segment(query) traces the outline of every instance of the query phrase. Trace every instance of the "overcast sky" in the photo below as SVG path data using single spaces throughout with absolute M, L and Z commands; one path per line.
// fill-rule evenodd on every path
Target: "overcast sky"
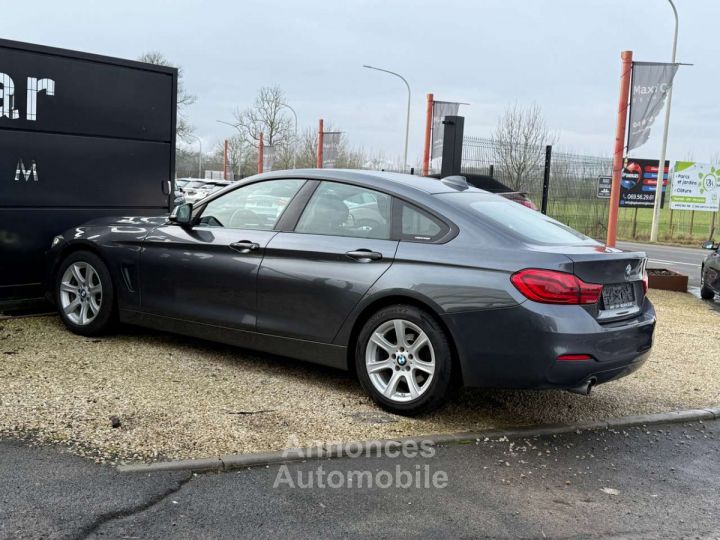
M 132 59 L 147 51 L 158 50 L 184 68 L 186 87 L 198 98 L 188 114 L 206 148 L 234 132 L 215 120 L 231 121 L 233 109 L 248 107 L 261 85 L 279 85 L 298 114 L 300 127 L 315 126 L 320 117 L 347 133 L 351 144 L 397 157 L 402 154 L 407 90 L 398 78 L 360 68 L 365 62 L 399 72 L 407 78 L 413 90 L 409 160 L 415 162 L 421 157 L 426 92 L 434 92 L 436 99 L 464 101 L 465 135 L 488 137 L 504 108 L 512 102 L 540 104 L 550 128 L 558 132 L 560 147 L 577 152 L 608 155 L 612 152 L 618 98 L 620 50 L 633 49 L 636 61 L 670 61 L 674 17 L 667 0 L 480 0 L 470 1 L 314 0 L 296 1 L 216 0 L 96 0 L 3 1 L 0 37 Z M 720 3 L 714 0 L 676 0 L 680 18 L 678 61 L 695 64 L 680 69 L 675 82 L 668 153 L 670 158 L 703 161 L 720 152 L 720 42 L 718 31 Z M 658 157 L 660 118 L 648 143 L 633 153 L 636 157 Z

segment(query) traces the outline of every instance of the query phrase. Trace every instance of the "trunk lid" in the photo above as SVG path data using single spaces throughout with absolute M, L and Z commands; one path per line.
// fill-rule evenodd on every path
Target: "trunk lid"
M 571 261 L 572 273 L 587 283 L 603 284 L 603 290 L 599 303 L 584 307 L 600 322 L 610 322 L 634 317 L 640 314 L 645 295 L 643 280 L 647 258 L 645 252 L 624 252 L 620 250 L 603 246 L 582 245 L 584 246 L 543 246 L 542 251 L 563 254 Z

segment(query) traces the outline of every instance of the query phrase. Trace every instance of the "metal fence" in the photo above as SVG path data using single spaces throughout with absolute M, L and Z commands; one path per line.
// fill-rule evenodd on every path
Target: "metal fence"
M 593 156 L 553 151 L 550 164 L 547 209 L 548 215 L 594 238 L 605 239 L 610 200 L 597 197 L 598 176 L 611 176 L 613 160 L 609 157 Z M 461 172 L 493 176 L 514 190 L 526 192 L 537 206 L 541 206 L 546 153 L 543 146 L 519 146 L 511 147 L 486 139 L 474 137 L 464 137 Z M 669 210 L 669 198 L 666 194 L 666 202 L 660 217 L 660 240 L 687 243 L 698 243 L 710 237 L 714 231 L 716 213 L 707 212 L 673 211 Z M 649 240 L 652 218 L 652 208 L 620 208 L 618 219 L 618 239 Z

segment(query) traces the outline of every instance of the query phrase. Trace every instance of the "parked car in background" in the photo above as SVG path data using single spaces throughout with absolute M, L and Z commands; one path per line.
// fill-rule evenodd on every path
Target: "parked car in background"
M 309 169 L 267 173 L 230 185 L 196 203 L 181 205 L 168 217 L 98 219 L 56 237 L 49 253 L 49 296 L 56 301 L 63 323 L 74 333 L 91 336 L 110 330 L 115 320 L 196 336 L 354 371 L 367 392 L 379 405 L 398 414 L 418 414 L 441 405 L 454 384 L 477 387 L 561 388 L 587 394 L 593 385 L 618 378 L 637 370 L 651 352 L 656 313 L 646 294 L 645 254 L 611 249 L 538 212 L 471 186 L 461 176 L 438 180 L 402 174 L 361 171 Z
M 716 294 L 720 295 L 720 245 L 712 241 L 708 241 L 701 247 L 712 251 L 703 262 L 701 268 L 701 275 L 700 279 L 701 285 L 701 297 L 708 300 L 713 299 Z
M 530 198 L 527 192 L 515 191 L 493 177 L 484 175 L 464 174 L 468 183 L 478 188 L 501 196 L 507 199 L 520 204 L 534 210 L 538 210 L 538 208 Z
M 466 173 L 463 175 L 468 183 L 475 187 L 501 196 L 534 210 L 538 210 L 538 208 L 530 198 L 526 192 L 515 191 L 498 180 L 491 176 Z
M 194 203 L 204 198 L 221 188 L 230 185 L 230 181 L 213 180 L 195 179 L 186 183 L 182 188 L 186 201 L 190 203 Z

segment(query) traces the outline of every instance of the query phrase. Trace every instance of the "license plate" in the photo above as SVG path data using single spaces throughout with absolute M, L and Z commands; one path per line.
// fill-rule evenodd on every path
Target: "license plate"
M 622 283 L 624 284 L 609 285 L 605 285 L 602 292 L 603 302 L 606 309 L 611 310 L 635 306 L 635 298 L 633 285 L 630 283 Z

